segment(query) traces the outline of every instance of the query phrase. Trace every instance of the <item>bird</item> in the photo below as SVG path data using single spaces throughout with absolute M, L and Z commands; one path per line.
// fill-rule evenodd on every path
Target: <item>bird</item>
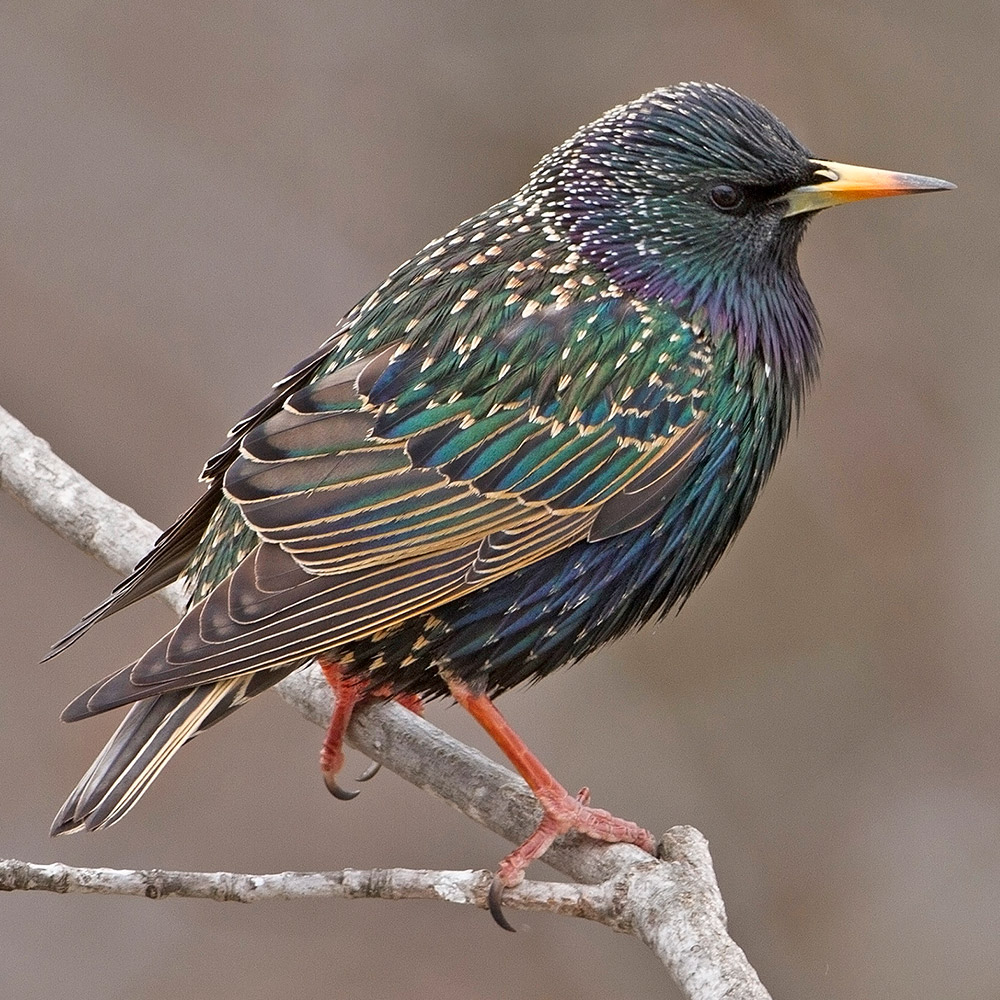
M 394 698 L 418 712 L 426 699 L 450 696 L 477 720 L 524 778 L 542 809 L 538 829 L 498 865 L 488 905 L 503 927 L 502 894 L 566 830 L 655 851 L 651 834 L 565 790 L 506 722 L 493 700 L 680 606 L 728 548 L 769 476 L 818 368 L 821 329 L 796 259 L 808 222 L 822 209 L 861 199 L 953 188 L 947 181 L 817 159 L 761 104 L 719 84 L 686 83 L 655 90 L 606 112 L 542 158 L 519 191 L 432 241 L 349 311 L 318 350 L 288 372 L 235 426 L 201 473 L 206 489 L 105 601 L 53 647 L 59 654 L 105 617 L 181 578 L 191 599 L 180 623 L 134 661 L 88 688 L 61 713 L 70 722 L 129 705 L 129 712 L 52 822 L 52 835 L 110 827 L 129 811 L 181 746 L 296 669 L 318 662 L 337 698 L 319 760 L 328 789 L 340 799 L 354 796 L 337 782 L 351 713 L 367 701 Z

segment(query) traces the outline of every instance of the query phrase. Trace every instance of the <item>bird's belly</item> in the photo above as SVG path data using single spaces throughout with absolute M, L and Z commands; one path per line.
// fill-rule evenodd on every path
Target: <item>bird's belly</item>
M 438 671 L 443 668 L 466 683 L 494 695 L 526 681 L 540 678 L 561 666 L 576 661 L 602 645 L 665 610 L 680 596 L 676 584 L 683 583 L 685 595 L 694 583 L 680 580 L 684 565 L 685 532 L 669 530 L 662 520 L 597 543 L 582 542 L 399 626 L 387 634 L 367 638 L 338 651 L 350 673 L 370 673 L 373 686 L 434 697 L 448 693 Z

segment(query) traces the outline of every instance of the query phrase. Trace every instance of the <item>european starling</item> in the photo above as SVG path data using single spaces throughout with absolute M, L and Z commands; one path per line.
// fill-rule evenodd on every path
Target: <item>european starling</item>
M 69 722 L 132 703 L 129 713 L 55 818 L 53 834 L 106 827 L 122 819 L 181 745 L 302 665 L 318 660 L 339 697 L 320 759 L 329 790 L 349 798 L 337 783 L 342 737 L 354 706 L 363 699 L 397 697 L 419 710 L 419 699 L 450 694 L 486 728 L 535 792 L 544 815 L 536 834 L 501 862 L 491 897 L 498 920 L 501 889 L 521 881 L 526 866 L 566 829 L 653 849 L 650 834 L 567 793 L 515 735 L 492 704 L 496 695 L 571 662 L 679 604 L 712 568 L 748 515 L 817 369 L 820 327 L 795 259 L 807 223 L 818 210 L 846 201 L 953 187 L 944 181 L 817 160 L 764 107 L 722 86 L 690 83 L 652 92 L 608 112 L 543 158 L 520 191 L 427 245 L 349 312 L 322 347 L 287 374 L 236 426 L 202 473 L 208 490 L 167 532 L 112 595 L 53 649 L 63 650 L 96 622 L 182 576 L 191 586 L 191 607 L 178 625 L 133 663 L 86 690 L 62 714 Z

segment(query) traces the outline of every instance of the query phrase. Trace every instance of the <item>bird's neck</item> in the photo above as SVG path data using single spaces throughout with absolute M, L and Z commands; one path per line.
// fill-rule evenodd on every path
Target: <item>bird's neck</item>
M 719 345 L 731 340 L 734 348 L 734 377 L 749 388 L 752 394 L 780 422 L 787 425 L 796 413 L 805 393 L 817 375 L 821 343 L 819 322 L 811 299 L 801 279 L 796 261 L 793 256 L 783 267 L 758 275 L 750 272 L 739 275 L 720 287 L 686 292 L 681 285 L 674 293 L 680 308 L 689 308 L 696 322 L 700 322 L 714 343 Z
M 692 267 L 688 262 L 644 253 L 634 246 L 616 246 L 613 253 L 601 253 L 600 266 L 614 282 L 628 292 L 644 300 L 654 299 L 667 305 L 706 334 L 718 348 L 731 339 L 736 347 L 735 359 L 744 380 L 765 380 L 774 392 L 786 398 L 793 412 L 817 373 L 821 342 L 819 323 L 813 304 L 801 278 L 795 253 L 801 233 L 791 233 L 788 245 L 776 248 L 780 256 L 762 261 L 746 260 L 724 269 L 708 266 Z
M 720 429 L 720 442 L 728 440 L 731 475 L 727 530 L 738 530 L 778 458 L 805 394 L 817 372 L 820 346 L 819 326 L 814 308 L 800 277 L 794 260 L 767 284 L 748 283 L 741 288 L 728 285 L 729 296 L 693 308 L 716 347 L 713 364 L 713 420 Z

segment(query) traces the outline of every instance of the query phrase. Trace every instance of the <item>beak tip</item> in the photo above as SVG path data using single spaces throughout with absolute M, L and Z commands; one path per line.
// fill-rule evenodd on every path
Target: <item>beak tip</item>
M 956 189 L 956 184 L 943 179 L 932 177 L 902 174 L 900 178 L 899 193 L 906 193 L 912 192 L 916 193 L 951 190 Z

